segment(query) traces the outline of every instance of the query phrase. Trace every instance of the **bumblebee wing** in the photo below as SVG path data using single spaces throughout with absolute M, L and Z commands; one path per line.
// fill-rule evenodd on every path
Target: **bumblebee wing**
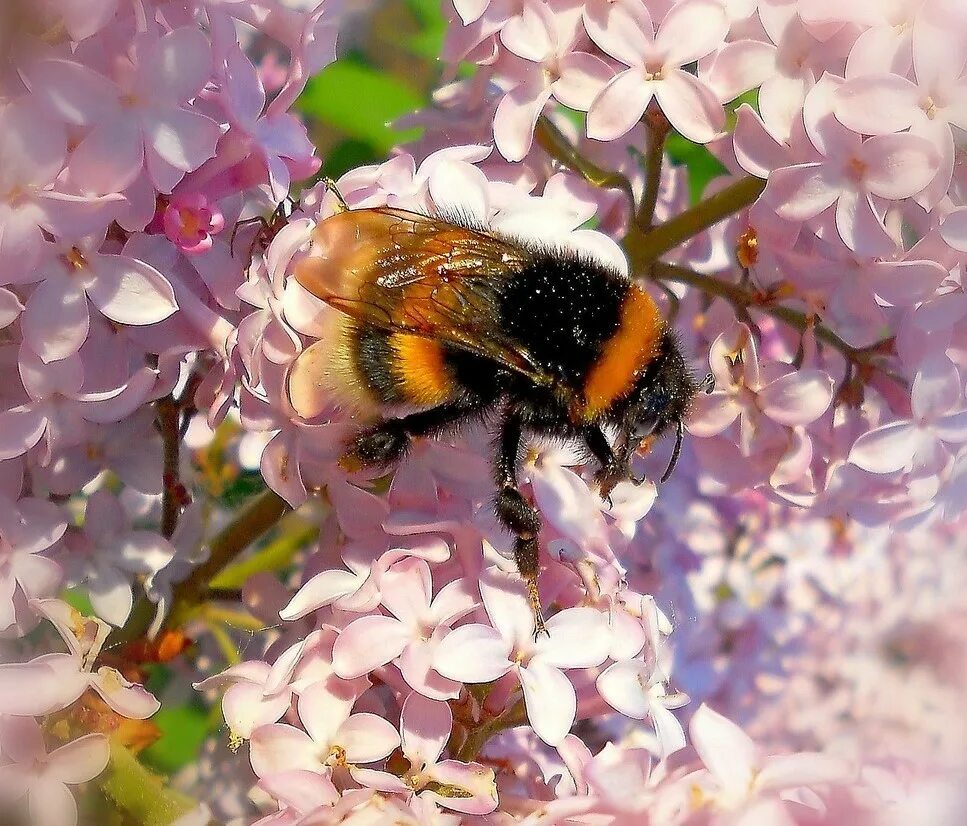
M 298 264 L 294 276 L 303 287 L 333 307 L 362 322 L 388 330 L 405 332 L 449 343 L 468 352 L 483 356 L 543 384 L 550 380 L 525 348 L 500 328 L 500 301 L 509 275 L 527 263 L 529 252 L 511 243 L 488 234 L 431 217 L 392 208 L 348 210 L 323 220 L 314 231 L 315 253 Z

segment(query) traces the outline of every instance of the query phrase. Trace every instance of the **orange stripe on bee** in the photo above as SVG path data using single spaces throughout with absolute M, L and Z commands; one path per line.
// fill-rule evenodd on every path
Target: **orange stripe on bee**
M 648 294 L 633 284 L 629 289 L 622 307 L 618 329 L 603 348 L 601 354 L 586 378 L 584 389 L 585 404 L 580 414 L 587 420 L 592 420 L 604 412 L 614 403 L 629 393 L 646 365 L 656 356 L 664 322 L 655 303 Z
M 393 375 L 401 385 L 403 393 L 411 403 L 419 406 L 430 407 L 443 403 L 451 397 L 454 387 L 453 381 L 445 360 L 444 351 L 436 341 L 421 336 L 395 332 L 390 338 L 390 344 L 393 354 Z

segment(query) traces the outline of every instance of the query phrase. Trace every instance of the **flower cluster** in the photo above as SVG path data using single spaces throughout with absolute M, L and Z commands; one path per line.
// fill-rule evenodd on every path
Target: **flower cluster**
M 304 125 L 290 110 L 311 76 L 333 60 L 343 4 L 245 0 L 12 1 L 0 8 L 0 373 L 0 817 L 25 800 L 33 822 L 71 826 L 78 818 L 72 785 L 87 790 L 111 762 L 111 784 L 123 784 L 116 752 L 136 752 L 155 737 L 149 666 L 174 662 L 159 701 L 182 704 L 189 683 L 220 706 L 229 734 L 177 782 L 199 803 L 186 818 L 265 824 L 795 824 L 900 822 L 930 797 L 936 824 L 961 823 L 964 801 L 951 791 L 966 745 L 952 725 L 965 682 L 963 519 L 967 474 L 963 275 L 967 254 L 967 190 L 961 144 L 967 123 L 967 17 L 956 0 L 851 3 L 806 0 L 449 0 L 443 54 L 448 82 L 403 123 L 424 130 L 418 142 L 329 182 L 308 182 L 321 167 Z M 569 444 L 531 442 L 521 468 L 521 491 L 541 510 L 541 583 L 549 634 L 539 636 L 507 535 L 495 520 L 486 423 L 437 439 L 418 439 L 397 469 L 351 472 L 339 461 L 357 421 L 324 391 L 296 410 L 287 388 L 294 363 L 305 355 L 323 371 L 342 355 L 327 346 L 340 315 L 297 283 L 299 266 L 326 267 L 324 236 L 313 230 L 338 210 L 381 206 L 462 216 L 494 232 L 587 255 L 643 284 L 677 331 L 694 373 L 715 379 L 691 406 L 685 452 L 672 479 L 658 486 L 671 445 L 656 443 L 632 458 L 643 484 L 621 483 L 602 500 L 591 464 Z M 263 490 L 237 513 L 225 491 L 240 474 Z M 691 156 L 722 171 L 704 190 Z M 238 561 L 271 528 L 269 544 Z
M 68 786 L 88 782 L 108 763 L 108 734 L 158 710 L 153 698 L 121 674 L 145 678 L 139 669 L 96 664 L 109 631 L 127 623 L 137 594 L 163 592 L 162 569 L 171 570 L 180 545 L 170 516 L 161 525 L 138 505 L 162 494 L 189 496 L 165 458 L 179 429 L 159 435 L 153 408 L 187 387 L 189 397 L 205 364 L 223 357 L 241 313 L 236 291 L 244 284 L 244 260 L 259 226 L 233 238 L 226 228 L 261 212 L 320 166 L 302 123 L 287 111 L 311 75 L 334 58 L 336 3 L 321 4 L 311 13 L 271 3 L 70 2 L 62 0 L 38 3 L 14 1 L 0 8 L 0 420 L 0 636 L 9 641 L 0 678 L 0 809 L 27 795 L 32 823 L 70 824 L 77 814 Z M 270 101 L 243 44 L 254 33 L 290 56 L 285 78 Z M 55 625 L 71 651 L 64 655 L 35 642 L 23 639 L 44 618 Z M 54 598 L 67 587 L 82 588 L 98 618 L 86 620 Z

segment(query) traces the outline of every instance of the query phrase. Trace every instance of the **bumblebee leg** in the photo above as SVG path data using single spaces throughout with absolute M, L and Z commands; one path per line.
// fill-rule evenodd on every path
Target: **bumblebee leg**
M 345 470 L 354 471 L 366 467 L 385 467 L 396 463 L 404 456 L 412 437 L 430 436 L 480 412 L 483 408 L 481 403 L 451 403 L 396 419 L 385 420 L 357 434 L 350 442 L 346 453 L 339 463 Z
M 514 555 L 517 568 L 527 584 L 528 596 L 534 615 L 535 625 L 535 636 L 547 632 L 542 612 L 538 587 L 539 553 L 537 538 L 541 525 L 539 513 L 524 497 L 518 488 L 517 469 L 523 434 L 522 422 L 517 414 L 509 413 L 503 421 L 497 444 L 495 460 L 495 472 L 498 491 L 495 501 L 495 512 L 497 519 L 515 535 Z
M 618 457 L 602 431 L 599 427 L 589 427 L 584 431 L 583 438 L 588 448 L 600 465 L 595 477 L 598 483 L 601 497 L 610 503 L 610 493 L 617 484 L 630 476 L 629 469 Z

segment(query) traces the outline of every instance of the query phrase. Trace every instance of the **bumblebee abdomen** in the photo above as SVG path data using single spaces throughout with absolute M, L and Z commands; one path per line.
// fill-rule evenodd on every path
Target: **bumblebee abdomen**
M 392 332 L 366 325 L 359 325 L 350 342 L 350 347 L 354 351 L 357 370 L 380 405 L 429 408 L 442 404 L 455 396 L 459 389 L 444 346 L 436 339 L 400 332 Z

